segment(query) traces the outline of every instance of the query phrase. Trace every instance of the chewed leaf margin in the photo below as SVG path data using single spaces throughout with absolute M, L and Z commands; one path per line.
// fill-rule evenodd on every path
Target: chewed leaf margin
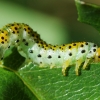
M 78 12 L 78 20 L 81 22 L 88 24 L 92 26 L 98 30 L 100 33 L 100 6 L 93 4 L 88 3 L 80 0 L 75 0 L 76 5 Z

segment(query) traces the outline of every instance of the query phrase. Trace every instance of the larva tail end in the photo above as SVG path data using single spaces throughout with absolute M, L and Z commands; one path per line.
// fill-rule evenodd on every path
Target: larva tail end
M 100 47 L 99 47 L 96 52 L 95 56 L 94 57 L 94 61 L 96 62 L 100 62 Z

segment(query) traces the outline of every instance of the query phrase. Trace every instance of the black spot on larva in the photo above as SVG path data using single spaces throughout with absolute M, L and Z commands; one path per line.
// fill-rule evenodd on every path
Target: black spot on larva
M 72 56 L 72 53 L 69 53 L 69 56 Z
M 1 32 L 4 33 L 4 31 Z
M 27 41 L 25 40 L 27 39 L 23 39 L 23 42 Z
M 100 55 L 97 57 L 100 58 Z
M 82 50 L 81 53 L 85 53 L 85 50 Z
M 74 46 L 76 46 L 75 42 L 73 45 Z
M 7 39 L 4 40 L 7 41 Z
M 88 56 L 87 59 L 90 59 Z
M 58 58 L 61 58 L 60 54 L 59 56 L 58 54 Z
M 26 28 L 23 29 L 26 31 Z
M 40 47 L 40 43 L 38 46 Z
M 11 26 L 14 26 L 14 24 L 11 24 Z
M 52 61 L 50 64 L 52 65 Z
M 60 49 L 62 48 L 60 47 L 59 47 Z
M 50 56 L 49 54 L 48 58 L 52 58 L 51 54 Z
M 3 41 L 0 43 L 4 44 L 4 41 Z
M 16 42 L 17 44 L 19 41 L 19 39 L 17 39 Z
M 30 53 L 33 53 L 33 50 L 29 50 Z
M 43 49 L 46 50 L 46 48 Z
M 62 45 L 65 46 L 65 44 Z
M 39 57 L 42 57 L 41 54 L 36 55 Z
M 28 46 L 28 42 L 26 42 L 25 45 Z
M 0 43 L 4 44 L 4 41 L 3 41 Z
M 34 33 L 32 35 L 34 38 Z
M 16 30 L 19 28 L 15 27 L 15 31 Z
M 2 39 L 4 39 L 3 35 L 1 38 Z
M 42 40 L 40 43 L 43 44 Z
M 98 45 L 94 44 L 93 47 L 96 47 Z
M 84 45 L 82 43 L 80 47 L 83 47 Z
M 38 39 L 36 42 L 37 43 L 39 43 Z
M 36 37 L 37 38 L 39 38 L 38 34 Z
M 42 62 L 39 63 L 42 64 Z
M 48 47 L 47 43 L 46 46 L 47 47 Z
M 30 34 L 30 32 L 27 33 Z
M 43 44 L 42 47 L 43 48 L 44 48 Z
M 89 53 L 92 53 L 92 51 L 89 51 Z
M 16 32 L 19 33 L 19 31 Z
M 84 44 L 88 45 L 88 42 L 87 42 Z
M 71 49 L 71 46 L 70 46 L 67 48 Z
M 14 31 L 11 33 L 15 34 L 15 31 Z
M 29 26 L 28 29 L 29 30 L 31 30 Z
M 93 49 L 94 52 L 96 52 L 96 49 Z

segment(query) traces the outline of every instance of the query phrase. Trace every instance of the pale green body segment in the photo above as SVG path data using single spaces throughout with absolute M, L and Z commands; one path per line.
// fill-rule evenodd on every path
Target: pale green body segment
M 38 44 L 36 44 L 31 48 L 29 48 L 35 52 L 31 54 L 29 52 L 29 56 L 32 60 L 33 59 L 34 62 L 39 64 L 40 66 L 41 67 L 48 66 L 46 67 L 50 66 L 50 68 L 56 67 L 54 68 L 62 67 L 63 74 L 66 75 L 66 72 L 65 72 L 67 68 L 68 66 L 69 68 L 69 66 L 74 64 L 77 67 L 75 67 L 76 69 L 75 70 L 77 75 L 79 74 L 78 71 L 79 68 L 82 63 L 85 62 L 86 66 L 85 64 L 84 67 L 85 69 L 87 65 L 87 58 L 88 59 L 90 59 L 94 57 L 97 49 L 97 47 L 94 43 L 86 42 L 77 42 L 79 43 L 74 43 L 62 46 L 57 46 L 55 50 L 54 50 L 50 48 L 49 48 L 46 50 L 43 48 L 38 47 Z
M 12 23 L 7 25 L 0 30 L 0 47 L 1 49 L 0 54 L 0 58 L 2 59 L 5 52 L 10 46 L 16 46 L 20 54 L 26 58 L 26 59 L 31 61 L 31 62 L 39 64 L 40 67 L 46 67 L 50 66 L 50 68 L 54 68 L 53 67 L 57 68 L 62 67 L 63 76 L 64 75 L 66 75 L 66 71 L 69 66 L 74 64 L 75 66 L 75 70 L 77 75 L 79 75 L 78 69 L 84 61 L 83 68 L 85 69 L 87 65 L 90 61 L 91 60 L 95 61 L 99 61 L 100 51 L 98 47 L 94 43 L 88 42 L 80 42 L 69 44 L 62 45 L 60 46 L 56 45 L 56 46 L 49 44 L 48 44 L 40 38 L 40 35 L 38 34 L 31 28 L 26 24 L 20 23 Z

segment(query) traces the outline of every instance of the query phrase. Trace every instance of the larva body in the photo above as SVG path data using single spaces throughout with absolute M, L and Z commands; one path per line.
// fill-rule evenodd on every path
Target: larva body
M 38 34 L 31 28 L 26 24 L 22 23 L 14 23 L 4 26 L 0 31 L 0 58 L 2 59 L 5 52 L 10 46 L 16 46 L 20 54 L 26 58 L 27 60 L 29 59 L 34 63 L 40 64 L 38 65 L 41 67 L 51 66 L 50 67 L 50 68 L 57 67 L 55 68 L 62 67 L 63 76 L 64 75 L 66 75 L 66 71 L 69 66 L 74 64 L 75 66 L 76 75 L 80 75 L 79 74 L 78 70 L 82 63 L 84 63 L 83 65 L 83 69 L 85 69 L 90 61 L 99 62 L 100 60 L 100 48 L 96 47 L 98 46 L 93 43 L 89 42 L 80 42 L 69 44 L 62 45 L 60 46 L 56 45 L 56 46 L 49 44 L 48 44 L 40 38 L 40 35 Z

